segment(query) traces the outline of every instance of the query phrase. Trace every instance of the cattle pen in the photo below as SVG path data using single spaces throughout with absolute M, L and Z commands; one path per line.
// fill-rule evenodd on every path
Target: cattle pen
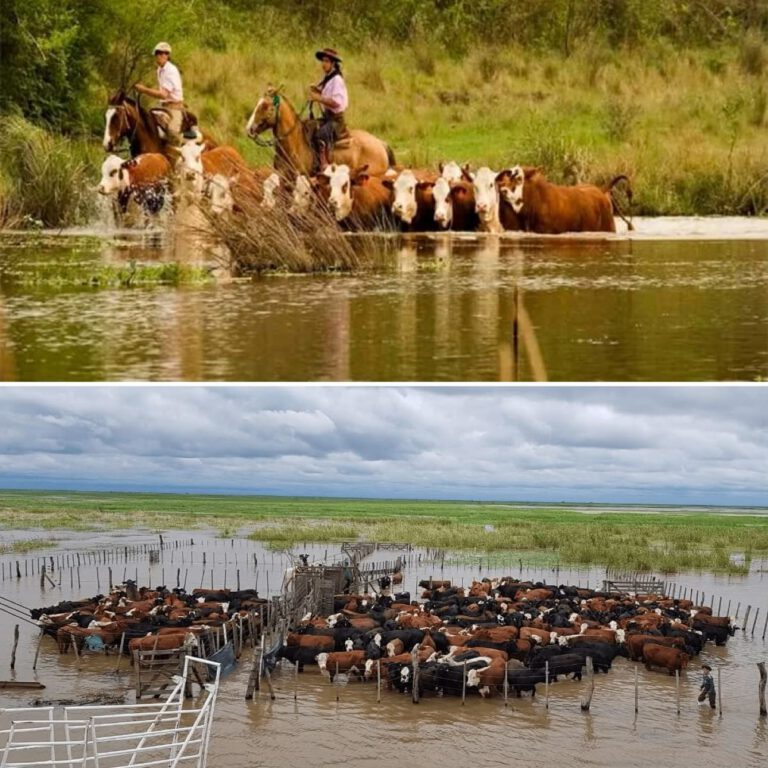
M 425 604 L 419 582 L 445 581 L 469 593 L 474 581 L 498 580 L 498 573 L 525 582 L 603 592 L 606 581 L 651 582 L 652 575 L 532 563 L 526 554 L 490 555 L 368 545 L 357 550 L 359 579 L 341 545 L 302 543 L 289 550 L 269 549 L 253 541 L 196 535 L 175 547 L 166 535 L 161 549 L 157 535 L 147 538 L 147 552 L 137 551 L 135 560 L 127 564 L 126 576 L 152 586 L 165 582 L 172 593 L 179 567 L 181 590 L 187 568 L 187 589 L 223 590 L 225 571 L 228 591 L 253 589 L 258 579 L 259 601 L 252 635 L 244 640 L 240 659 L 224 671 L 210 749 L 223 764 L 244 768 L 254 763 L 246 757 L 257 747 L 267 763 L 278 763 L 289 750 L 309 756 L 314 749 L 334 750 L 328 716 L 355 723 L 374 739 L 392 739 L 414 697 L 412 687 L 388 689 L 388 674 L 358 677 L 326 660 L 324 675 L 316 664 L 307 662 L 302 673 L 286 659 L 276 662 L 292 625 L 299 625 L 308 612 L 320 617 L 340 613 L 351 597 L 344 589 L 351 593 L 373 599 L 409 592 L 412 603 Z M 705 709 L 694 706 L 700 673 L 692 660 L 679 678 L 618 655 L 607 675 L 594 665 L 591 681 L 585 664 L 581 683 L 545 670 L 535 696 L 508 686 L 483 697 L 477 685 L 455 685 L 449 694 L 429 691 L 430 663 L 411 657 L 408 664 L 419 677 L 417 715 L 453 728 L 469 719 L 482 718 L 486 732 L 508 739 L 511 722 L 547 740 L 556 754 L 564 758 L 570 742 L 566 734 L 591 723 L 646 730 L 671 731 L 683 743 L 693 743 L 686 733 L 705 727 Z M 668 599 L 688 599 L 716 615 L 731 616 L 739 629 L 721 646 L 710 640 L 695 659 L 713 666 L 721 697 L 713 722 L 722 722 L 719 743 L 736 752 L 753 737 L 743 729 L 758 718 L 758 663 L 765 660 L 763 566 L 757 563 L 750 578 L 686 574 L 655 576 Z M 142 687 L 148 683 L 147 696 L 137 700 L 137 670 L 126 653 L 90 649 L 59 654 L 55 641 L 46 637 L 38 653 L 39 626 L 26 623 L 19 613 L 6 613 L 2 646 L 11 651 L 15 621 L 21 629 L 13 680 L 45 683 L 44 691 L 1 690 L 2 705 L 109 703 L 114 696 L 123 703 L 155 701 L 155 693 L 164 697 L 172 685 L 160 690 L 175 670 L 140 670 Z M 70 590 L 70 567 L 60 551 L 47 558 L 44 587 L 30 557 L 26 578 L 23 559 L 7 554 L 2 605 L 52 605 L 77 595 L 98 594 L 97 584 L 108 584 L 110 566 L 113 570 L 113 587 L 119 586 L 126 565 L 100 561 L 80 566 L 82 588 L 78 590 L 75 557 L 74 590 Z M 296 600 L 290 584 L 303 585 L 309 603 Z M 202 683 L 193 672 L 188 692 L 196 699 Z M 378 579 L 398 575 L 403 581 L 382 587 Z M 439 746 L 426 732 L 422 736 L 435 750 Z M 15 576 L 15 559 L 20 559 L 21 578 Z M 150 562 L 149 550 L 158 551 L 158 560 Z M 396 748 L 397 759 L 406 759 L 405 751 Z M 474 664 L 467 660 L 467 683 Z M 242 700 L 252 684 L 251 697 Z M 234 642 L 228 626 L 227 642 Z

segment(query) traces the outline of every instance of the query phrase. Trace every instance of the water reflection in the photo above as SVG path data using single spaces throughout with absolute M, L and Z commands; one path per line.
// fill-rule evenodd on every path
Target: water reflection
M 380 271 L 350 276 L 275 276 L 180 287 L 93 288 L 86 280 L 61 284 L 36 278 L 63 264 L 86 275 L 92 264 L 157 263 L 170 260 L 187 265 L 211 264 L 213 258 L 196 232 L 173 236 L 150 232 L 141 238 L 71 245 L 64 241 L 8 245 L 0 240 L 0 378 L 7 380 L 322 380 L 429 381 L 751 380 L 768 375 L 768 242 L 523 241 L 498 237 L 407 237 Z

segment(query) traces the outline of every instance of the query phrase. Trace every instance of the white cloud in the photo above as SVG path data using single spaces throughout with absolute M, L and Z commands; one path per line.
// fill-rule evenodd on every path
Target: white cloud
M 8 387 L 0 390 L 0 484 L 6 487 L 145 487 L 149 489 L 232 490 L 317 494 L 521 499 L 647 501 L 768 504 L 768 391 L 764 388 L 722 387 L 471 388 L 297 387 L 212 387 Z

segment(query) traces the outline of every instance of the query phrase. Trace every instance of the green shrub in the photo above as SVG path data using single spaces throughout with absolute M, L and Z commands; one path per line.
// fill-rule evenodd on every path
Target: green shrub
M 16 218 L 33 225 L 48 227 L 64 227 L 83 221 L 91 211 L 95 201 L 95 195 L 92 188 L 96 180 L 96 172 L 89 160 L 89 151 L 84 143 L 57 137 L 19 117 L 10 116 L 0 119 L 0 175 L 5 181 L 6 193 L 12 200 L 13 213 Z

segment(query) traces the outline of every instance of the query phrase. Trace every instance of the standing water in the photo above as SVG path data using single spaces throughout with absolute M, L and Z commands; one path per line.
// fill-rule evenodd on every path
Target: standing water
M 643 223 L 636 238 L 580 239 L 443 236 L 403 239 L 375 270 L 349 275 L 279 275 L 235 281 L 200 277 L 210 264 L 199 247 L 166 239 L 161 233 L 102 238 L 4 236 L 0 241 L 0 381 L 78 380 L 449 381 L 547 380 L 558 381 L 687 381 L 754 380 L 768 377 L 768 229 L 745 221 L 730 222 L 730 240 L 715 226 L 676 220 L 675 225 Z M 178 271 L 163 275 L 153 284 L 141 283 L 139 268 L 165 266 L 197 269 L 195 280 L 178 280 Z
M 255 766 L 338 765 L 342 755 L 364 768 L 414 763 L 433 768 L 452 762 L 506 766 L 518 760 L 533 761 L 540 744 L 547 743 L 548 762 L 599 767 L 665 765 L 694 768 L 704 764 L 762 768 L 768 757 L 768 723 L 758 717 L 756 661 L 768 661 L 768 647 L 761 636 L 766 608 L 765 562 L 759 562 L 744 577 L 682 572 L 666 579 L 706 593 L 706 603 L 740 612 L 736 624 L 742 627 L 746 604 L 761 610 L 754 635 L 750 625 L 718 649 L 711 642 L 681 677 L 681 712 L 677 715 L 675 678 L 618 657 L 610 673 L 597 675 L 590 712 L 581 712 L 580 700 L 586 684 L 564 679 L 550 687 L 548 709 L 542 685 L 536 698 L 510 699 L 506 707 L 501 696 L 483 700 L 474 693 L 462 707 L 460 698 L 425 696 L 416 707 L 409 697 L 384 690 L 378 704 L 375 684 L 350 681 L 346 686 L 334 687 L 312 667 L 297 677 L 288 665 L 274 673 L 275 700 L 264 689 L 249 703 L 244 698 L 251 663 L 247 655 L 222 683 L 217 702 L 208 765 L 247 768 Z M 26 576 L 17 579 L 9 564 L 43 556 L 2 555 L 2 592 L 6 600 L 35 607 L 105 591 L 108 566 L 117 579 L 138 577 L 141 583 L 176 585 L 177 578 L 190 589 L 203 584 L 234 587 L 238 569 L 242 588 L 258 587 L 262 595 L 278 593 L 282 573 L 300 552 L 329 563 L 339 555 L 339 545 L 303 543 L 292 552 L 267 550 L 256 541 L 215 537 L 214 532 L 165 533 L 159 563 L 145 556 L 121 560 L 118 553 L 125 544 L 158 543 L 157 535 L 137 530 L 98 534 L 49 531 L 59 542 L 44 555 L 54 557 L 53 586 L 28 567 Z M 103 696 L 130 695 L 133 679 L 125 659 L 93 653 L 80 658 L 58 654 L 51 639 L 44 638 L 36 677 L 48 687 L 41 692 L 0 691 L 0 706 L 24 706 L 36 699 L 82 701 Z M 495 553 L 490 564 L 485 556 L 412 550 L 404 554 L 408 562 L 403 587 L 415 594 L 419 578 L 449 578 L 459 584 L 485 576 L 506 574 L 554 583 L 600 586 L 606 573 L 600 568 L 569 569 L 533 567 L 519 553 Z M 720 672 L 723 714 L 696 705 L 700 664 L 707 662 Z M 16 672 L 3 675 L 24 680 L 36 679 L 31 667 L 38 636 L 34 626 L 22 624 Z M 86 564 L 83 552 L 117 552 L 116 561 Z M 0 625 L 2 648 L 9 649 L 14 619 L 6 617 Z M 74 552 L 82 554 L 79 571 L 58 566 L 57 556 L 73 559 Z M 396 554 L 382 550 L 368 556 L 373 562 L 394 558 Z M 638 668 L 639 712 L 634 711 L 634 668 Z

